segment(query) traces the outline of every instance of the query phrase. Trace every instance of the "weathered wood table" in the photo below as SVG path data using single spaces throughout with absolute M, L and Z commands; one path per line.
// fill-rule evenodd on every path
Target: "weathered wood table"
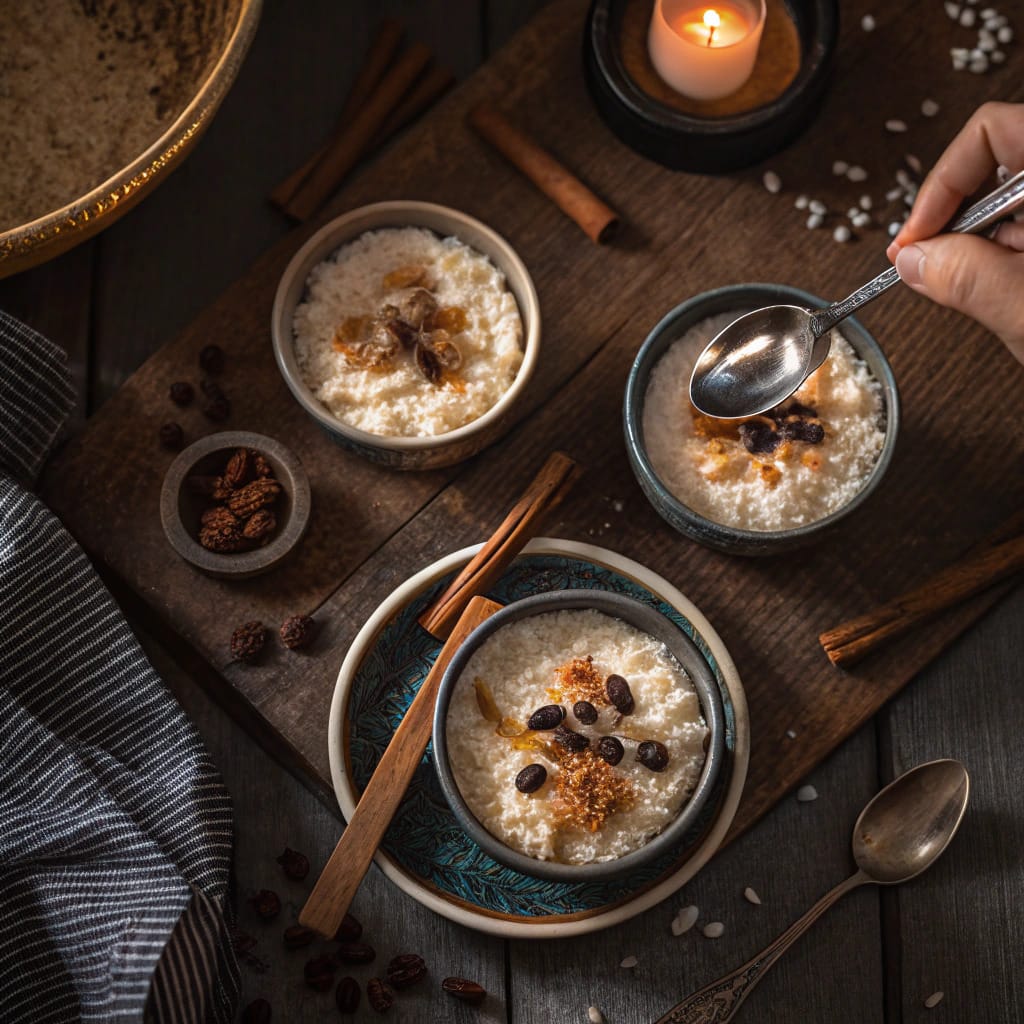
M 551 943 L 510 942 L 475 935 L 426 911 L 373 871 L 354 908 L 383 957 L 412 950 L 427 954 L 435 979 L 454 973 L 480 980 L 492 995 L 479 1012 L 456 1007 L 432 985 L 409 993 L 390 1014 L 394 1020 L 583 1021 L 589 1004 L 601 1006 L 609 1021 L 651 1021 L 681 996 L 752 954 L 849 869 L 849 832 L 857 811 L 878 786 L 909 765 L 937 756 L 960 757 L 972 772 L 973 800 L 963 835 L 933 872 L 899 891 L 859 893 L 831 913 L 776 969 L 743 1011 L 751 1021 L 911 1021 L 926 1017 L 922 999 L 940 988 L 947 993 L 935 1019 L 1012 1021 L 1024 1018 L 1024 992 L 1014 973 L 1013 954 L 1022 944 L 1014 909 L 1024 890 L 1016 726 L 1024 706 L 1016 680 L 1024 646 L 1024 595 L 1016 592 L 808 777 L 821 797 L 808 805 L 788 797 L 667 903 L 605 933 Z M 587 484 L 587 495 L 626 498 L 625 513 L 567 516 L 565 530 L 629 554 L 682 545 L 645 507 L 620 454 L 615 404 L 623 370 L 645 331 L 669 305 L 730 272 L 737 262 L 715 248 L 737 244 L 716 234 L 714 202 L 724 194 L 753 223 L 771 222 L 791 245 L 795 193 L 829 195 L 832 159 L 863 162 L 878 176 L 890 175 L 906 150 L 930 162 L 968 112 L 985 98 L 1021 99 L 1018 57 L 1012 74 L 953 76 L 947 52 L 967 35 L 929 6 L 877 13 L 880 28 L 869 36 L 858 25 L 865 3 L 845 15 L 834 91 L 808 136 L 769 163 L 787 183 L 785 196 L 769 197 L 759 186 L 761 167 L 716 180 L 669 176 L 644 164 L 613 159 L 622 148 L 594 118 L 583 145 L 561 153 L 622 210 L 627 222 L 611 282 L 598 251 L 584 253 L 577 308 L 545 310 L 549 351 L 576 321 L 592 331 L 603 320 L 591 297 L 618 288 L 614 314 L 584 348 L 595 355 L 580 372 L 607 393 L 609 453 L 586 452 L 606 476 Z M 305 5 L 301 21 L 292 5 L 270 2 L 250 58 L 208 136 L 177 176 L 105 235 L 48 265 L 0 284 L 0 305 L 65 345 L 72 353 L 84 414 L 95 412 L 141 361 L 177 334 L 287 228 L 263 197 L 327 130 L 378 13 L 368 3 L 346 11 L 325 2 Z M 152 656 L 215 750 L 236 801 L 240 891 L 277 887 L 294 915 L 306 888 L 283 881 L 272 859 L 286 843 L 322 863 L 337 834 L 338 820 L 246 737 L 239 720 L 310 782 L 322 775 L 326 722 L 308 722 L 296 757 L 246 704 L 217 691 L 234 717 L 226 717 L 191 681 L 212 675 L 182 647 L 151 642 Z M 529 253 L 542 300 L 561 267 L 558 252 L 545 253 L 545 237 L 567 237 L 561 218 L 509 172 L 503 188 L 522 197 L 522 208 L 488 209 L 486 174 L 506 173 L 492 156 L 450 128 L 463 97 L 454 96 L 417 140 L 480 161 L 480 182 L 389 174 L 389 152 L 345 193 L 345 205 L 387 197 L 380 180 L 413 180 L 413 198 L 440 198 L 486 218 Z M 575 26 L 582 24 L 583 4 L 571 1 L 548 8 L 502 60 L 475 76 L 468 95 L 503 97 L 554 149 L 564 124 L 557 106 L 536 121 L 548 78 L 579 91 Z M 366 583 L 372 572 L 406 574 L 387 552 L 429 558 L 480 537 L 480 516 L 460 506 L 459 475 L 414 484 L 397 516 L 404 540 L 367 561 L 332 599 L 332 628 L 341 638 L 366 617 L 381 586 Z M 519 5 L 462 0 L 457 4 L 387 5 L 464 75 L 527 14 Z M 880 266 L 881 232 L 840 250 L 825 233 L 809 234 L 805 271 L 765 240 L 744 262 L 749 278 L 766 278 L 784 264 L 791 283 L 837 295 Z M 913 458 L 948 464 L 950 480 L 988 485 L 991 498 L 979 512 L 979 537 L 1020 493 L 1020 463 L 1006 466 L 1006 487 L 990 478 L 1002 441 L 968 429 L 957 449 L 928 447 L 928 421 L 918 420 L 902 470 L 914 475 Z M 304 988 L 300 954 L 279 949 L 279 926 L 261 926 L 244 904 L 240 923 L 259 937 L 267 972 L 246 971 L 246 995 L 270 998 L 278 1021 L 328 1019 L 335 1013 L 329 999 Z M 1008 408 L 1020 409 L 1024 375 L 989 337 L 907 295 L 892 295 L 864 318 L 883 338 L 920 317 L 1002 362 Z M 527 476 L 539 459 L 516 459 L 516 437 L 536 443 L 526 423 L 499 450 L 506 463 L 489 469 L 486 454 L 469 466 L 470 481 Z M 553 354 L 535 396 L 548 418 L 573 390 L 577 367 Z M 727 925 L 723 938 L 671 937 L 668 922 L 684 902 Z M 692 216 L 678 238 L 659 232 L 649 204 L 673 202 L 675 183 Z M 869 539 L 848 530 L 850 586 Z M 881 134 L 888 117 L 905 117 L 913 130 L 895 143 Z M 916 112 L 926 94 L 943 102 L 943 115 L 927 123 Z M 802 708 L 808 731 L 791 742 L 822 745 L 812 710 Z M 929 368 L 899 362 L 899 345 L 892 346 L 897 373 L 927 375 Z M 277 723 L 288 699 L 263 694 Z M 646 276 L 641 290 L 620 274 L 629 267 Z M 942 519 L 921 533 L 942 546 Z M 920 537 L 910 530 L 884 539 L 914 545 Z M 749 884 L 764 902 L 756 909 L 741 897 Z M 175 595 L 143 594 L 150 611 Z M 648 193 L 628 179 L 638 167 L 647 177 Z M 123 591 L 130 615 L 143 608 L 136 595 Z M 743 640 L 730 637 L 736 655 L 743 673 Z M 630 953 L 640 962 L 631 972 L 618 965 Z M 440 524 L 451 531 L 451 540 L 427 532 Z M 870 704 L 870 697 L 851 689 L 850 702 Z M 61 505 L 59 482 L 47 485 Z

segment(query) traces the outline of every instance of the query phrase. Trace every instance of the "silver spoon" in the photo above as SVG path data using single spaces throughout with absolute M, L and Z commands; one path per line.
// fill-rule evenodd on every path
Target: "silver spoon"
M 775 305 L 755 310 L 736 319 L 713 338 L 696 361 L 690 382 L 690 399 L 699 411 L 715 418 L 739 418 L 763 413 L 786 399 L 823 363 L 830 349 L 830 331 L 841 321 L 900 281 L 893 266 L 844 299 L 818 311 L 790 305 Z M 1024 204 L 1024 170 L 972 206 L 952 224 L 950 231 L 978 234 Z
M 853 829 L 853 855 L 859 870 L 824 896 L 773 943 L 742 966 L 683 1000 L 660 1018 L 655 1024 L 725 1024 L 732 1019 L 742 1002 L 778 958 L 839 898 L 863 884 L 892 885 L 907 881 L 927 869 L 945 849 L 959 827 L 968 802 L 969 777 L 961 762 L 945 759 L 918 765 L 886 786 L 864 807 Z

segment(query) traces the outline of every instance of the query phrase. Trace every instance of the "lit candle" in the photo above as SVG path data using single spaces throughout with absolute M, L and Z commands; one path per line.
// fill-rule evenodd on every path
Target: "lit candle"
M 695 99 L 717 99 L 735 92 L 747 81 L 754 67 L 765 20 L 765 0 L 713 0 L 695 7 L 694 0 L 656 0 L 648 36 L 648 48 L 651 60 L 660 77 L 676 91 Z

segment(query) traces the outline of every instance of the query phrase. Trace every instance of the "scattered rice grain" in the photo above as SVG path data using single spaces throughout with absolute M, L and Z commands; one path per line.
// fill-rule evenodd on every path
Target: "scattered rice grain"
M 818 793 L 815 787 L 811 785 L 804 785 L 798 789 L 796 796 L 797 801 L 802 802 L 810 802 L 818 799 Z
M 1004 52 L 1000 50 L 995 50 L 990 55 L 990 61 L 994 64 L 1001 64 L 1005 61 L 1006 57 Z
M 906 163 L 916 175 L 920 176 L 923 171 L 923 166 L 920 160 L 915 154 L 905 154 L 904 159 Z
M 606 1024 L 606 1019 L 601 1011 L 595 1006 L 590 1006 L 587 1011 L 588 1019 L 592 1024 Z
M 802 210 L 807 208 L 810 199 L 805 195 L 802 194 L 797 196 L 794 202 L 794 207 L 799 210 Z
M 976 19 L 976 12 L 969 7 L 962 10 L 959 19 L 959 23 L 964 27 L 970 27 L 974 26 Z
M 753 888 L 748 886 L 744 890 L 743 894 L 745 899 L 753 905 L 761 906 L 762 901 L 757 892 Z
M 959 4 L 946 0 L 944 7 L 949 18 L 953 20 L 958 20 L 961 12 L 961 8 Z
M 810 213 L 824 216 L 827 211 L 827 206 L 821 201 L 816 199 L 809 202 L 808 207 Z
M 850 167 L 846 173 L 847 179 L 854 182 L 858 182 L 866 180 L 868 176 L 867 171 L 862 167 L 855 165 Z
M 822 215 L 818 214 L 811 214 L 807 219 L 806 224 L 807 228 L 813 230 L 821 227 L 824 219 Z
M 851 237 L 851 231 L 847 226 L 841 224 L 836 227 L 833 232 L 833 240 L 840 243 L 844 243 L 849 241 Z
M 705 937 L 712 939 L 717 939 L 724 933 L 725 927 L 722 922 L 710 922 L 702 930 Z
M 940 990 L 933 993 L 924 1000 L 924 1006 L 929 1009 L 931 1009 L 938 1005 L 944 997 L 944 992 Z
M 699 908 L 695 906 L 691 905 L 681 908 L 678 912 L 672 922 L 671 927 L 673 935 L 678 937 L 691 929 L 696 923 L 699 917 Z
M 781 179 L 777 173 L 769 170 L 763 174 L 762 181 L 765 188 L 769 193 L 776 194 L 781 191 L 782 185 Z
M 849 169 L 849 165 L 848 162 L 841 160 L 837 160 L 833 162 L 832 169 L 832 173 L 837 176 L 842 176 L 846 174 Z
M 859 198 L 858 204 L 862 210 L 867 211 L 872 210 L 873 202 L 871 195 L 865 194 Z
M 795 739 L 797 737 L 797 733 L 792 729 L 788 729 L 786 732 L 786 736 L 791 739 Z
M 938 114 L 941 108 L 939 104 L 934 99 L 926 98 L 921 105 L 921 112 L 924 117 L 933 117 Z
M 1005 25 L 997 29 L 997 39 L 999 43 L 1006 44 L 1012 41 L 1014 37 L 1013 29 L 1009 25 Z
M 890 237 L 895 237 L 899 232 L 902 226 L 902 222 L 894 221 L 888 225 L 887 231 Z
M 906 122 L 900 119 L 890 119 L 885 122 L 885 129 L 892 133 L 905 133 L 908 129 Z
M 865 14 L 861 20 L 861 26 L 864 32 L 871 32 L 877 27 L 876 19 L 870 14 Z
M 638 963 L 638 959 L 635 955 L 631 955 L 624 958 L 620 963 L 620 967 L 626 969 L 632 969 L 636 967 Z

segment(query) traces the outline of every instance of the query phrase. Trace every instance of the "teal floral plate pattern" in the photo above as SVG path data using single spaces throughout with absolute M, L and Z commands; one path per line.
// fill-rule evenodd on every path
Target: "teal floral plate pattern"
M 711 856 L 731 822 L 745 775 L 749 742 L 745 699 L 729 655 L 698 611 L 668 583 L 632 561 L 596 547 L 557 540 L 535 540 L 486 595 L 505 604 L 536 593 L 567 589 L 601 589 L 625 594 L 659 609 L 689 634 L 714 672 L 722 693 L 726 719 L 726 764 L 704 813 L 675 851 L 624 878 L 590 883 L 559 883 L 536 879 L 499 864 L 484 853 L 460 827 L 440 791 L 429 747 L 377 857 L 386 874 L 414 897 L 448 917 L 475 928 L 501 935 L 566 935 L 606 927 L 653 905 L 680 887 Z M 381 605 L 358 635 L 341 670 L 332 707 L 330 733 L 332 775 L 343 813 L 348 817 L 421 682 L 432 665 L 441 645 L 416 623 L 417 617 L 477 549 L 469 548 L 439 561 L 408 581 Z

